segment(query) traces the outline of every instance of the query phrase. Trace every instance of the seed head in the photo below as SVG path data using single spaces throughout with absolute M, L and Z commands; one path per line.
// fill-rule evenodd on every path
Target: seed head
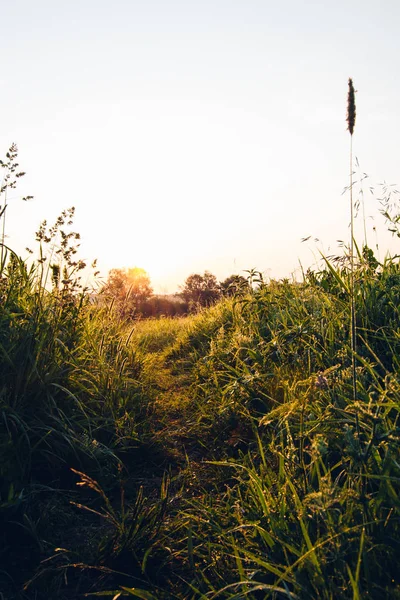
M 350 135 L 354 135 L 353 134 L 355 123 L 356 115 L 355 96 L 355 92 L 352 79 L 349 77 L 348 84 L 349 88 L 348 93 L 347 112 L 347 116 L 346 120 L 348 124 L 348 128 Z

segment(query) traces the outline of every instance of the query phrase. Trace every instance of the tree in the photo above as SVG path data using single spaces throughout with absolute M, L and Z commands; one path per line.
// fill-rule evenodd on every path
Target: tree
M 153 294 L 153 290 L 151 284 L 150 278 L 146 271 L 141 268 L 136 267 L 128 269 L 127 273 L 128 287 L 129 285 L 128 293 L 129 297 L 134 303 L 143 302 L 150 298 Z
M 101 290 L 101 295 L 114 302 L 121 315 L 127 317 L 131 317 L 135 314 L 140 314 L 144 303 L 152 296 L 153 292 L 149 276 L 145 270 L 137 267 L 129 269 L 111 269 L 108 275 L 108 279 Z
M 192 307 L 203 306 L 209 306 L 218 300 L 221 294 L 219 285 L 215 275 L 206 270 L 203 275 L 197 274 L 191 274 L 186 280 L 181 293 L 183 297 Z
M 240 275 L 233 275 L 228 276 L 223 282 L 220 282 L 220 286 L 221 292 L 223 296 L 230 297 L 247 293 L 251 289 L 248 280 L 244 277 Z

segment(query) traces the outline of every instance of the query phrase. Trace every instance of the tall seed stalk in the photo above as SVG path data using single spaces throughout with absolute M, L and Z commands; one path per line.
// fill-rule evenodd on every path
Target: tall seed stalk
M 350 215 L 351 219 L 350 224 L 351 233 L 350 250 L 350 289 L 351 341 L 352 365 L 352 373 L 353 401 L 356 402 L 357 391 L 356 366 L 356 319 L 355 300 L 354 267 L 354 216 L 353 193 L 353 154 L 352 143 L 356 117 L 355 92 L 352 79 L 349 77 L 348 84 L 347 119 L 348 129 L 350 133 L 350 184 L 349 188 L 350 192 Z M 358 415 L 356 413 L 356 419 L 358 434 L 359 435 Z
M 6 155 L 6 161 L 0 160 L 0 168 L 4 168 L 5 174 L 0 183 L 0 222 L 1 226 L 0 241 L 1 250 L 0 251 L 0 274 L 3 272 L 5 264 L 7 252 L 5 245 L 6 233 L 6 213 L 8 205 L 8 189 L 15 189 L 17 184 L 17 179 L 24 176 L 26 172 L 16 172 L 19 165 L 16 161 L 18 154 L 18 150 L 17 146 L 14 142 L 10 147 Z M 25 201 L 32 199 L 34 196 L 27 196 L 21 199 Z

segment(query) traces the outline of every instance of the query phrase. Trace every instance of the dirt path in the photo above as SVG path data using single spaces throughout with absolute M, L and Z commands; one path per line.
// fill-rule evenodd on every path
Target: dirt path
M 171 459 L 180 463 L 187 461 L 187 454 L 193 442 L 193 438 L 191 434 L 188 409 L 191 404 L 191 380 L 187 373 L 176 372 L 176 368 L 171 368 L 166 362 L 162 353 L 151 356 L 148 360 L 147 371 L 153 396 L 151 414 L 149 415 L 155 442 L 163 447 Z

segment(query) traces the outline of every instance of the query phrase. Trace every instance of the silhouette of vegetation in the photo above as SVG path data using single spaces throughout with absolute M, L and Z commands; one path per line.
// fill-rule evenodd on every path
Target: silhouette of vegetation
M 145 270 L 137 267 L 129 269 L 113 269 L 109 272 L 108 279 L 100 291 L 100 295 L 113 303 L 121 316 L 133 318 L 134 316 L 141 315 L 146 302 L 151 297 L 153 293 L 149 276 Z
M 116 308 L 121 317 L 130 319 L 166 316 L 183 316 L 213 304 L 222 297 L 231 297 L 248 292 L 250 284 L 245 277 L 238 275 L 232 275 L 226 278 L 223 282 L 219 283 L 214 275 L 207 271 L 202 274 L 193 274 L 188 277 L 182 287 L 181 293 L 167 295 L 159 294 L 153 294 L 149 277 L 143 269 L 136 268 L 132 269 L 112 269 L 109 273 L 107 281 L 100 290 L 99 297 Z
M 191 274 L 185 281 L 181 291 L 182 297 L 188 302 L 190 310 L 194 311 L 201 307 L 206 307 L 211 305 L 219 299 L 221 295 L 220 287 L 215 275 L 206 270 L 203 275 L 199 274 Z

